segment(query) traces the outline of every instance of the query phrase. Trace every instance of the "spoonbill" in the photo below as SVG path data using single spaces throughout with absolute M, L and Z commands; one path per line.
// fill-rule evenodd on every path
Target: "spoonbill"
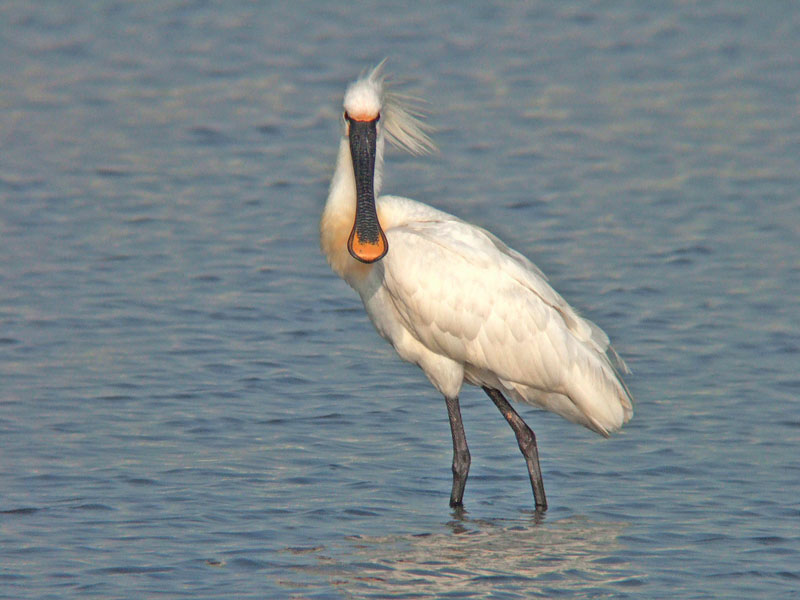
M 609 338 L 598 326 L 582 317 L 549 285 L 541 269 L 488 231 L 428 205 L 404 197 L 380 195 L 385 139 L 413 154 L 422 154 L 435 148 L 419 115 L 407 98 L 387 89 L 381 63 L 346 88 L 341 121 L 342 132 L 335 169 L 320 224 L 321 247 L 333 271 L 358 292 L 368 315 L 380 335 L 391 344 L 402 359 L 419 366 L 445 400 L 453 442 L 451 507 L 461 507 L 471 459 L 461 417 L 459 394 L 464 383 L 482 387 L 513 429 L 527 465 L 537 512 L 547 509 L 535 435 L 505 397 L 552 411 L 607 438 L 632 417 L 632 397 L 617 371 L 629 372 L 609 343 Z

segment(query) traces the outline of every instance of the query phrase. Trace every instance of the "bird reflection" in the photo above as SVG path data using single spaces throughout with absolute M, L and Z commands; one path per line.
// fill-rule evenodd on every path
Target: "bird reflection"
M 315 554 L 317 563 L 296 569 L 298 574 L 323 577 L 349 597 L 358 598 L 390 593 L 396 597 L 458 593 L 479 597 L 491 592 L 533 590 L 538 586 L 551 591 L 584 591 L 624 580 L 636 580 L 639 576 L 620 556 L 622 547 L 617 539 L 625 527 L 622 523 L 595 522 L 578 516 L 551 523 L 541 523 L 541 515 L 534 514 L 527 520 L 490 520 L 470 519 L 461 514 L 445 525 L 447 529 L 436 533 L 376 537 L 356 536 L 346 538 L 340 545 L 321 548 Z

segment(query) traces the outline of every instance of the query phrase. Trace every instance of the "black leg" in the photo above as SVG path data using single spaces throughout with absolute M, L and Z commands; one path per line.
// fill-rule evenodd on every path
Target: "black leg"
M 482 387 L 498 408 L 514 431 L 521 451 L 526 461 L 530 478 L 537 512 L 547 510 L 547 505 L 539 462 L 537 445 L 534 433 L 514 409 L 499 390 L 486 387 Z
M 471 461 L 470 455 L 463 426 L 458 397 L 454 398 L 445 398 L 448 412 L 453 442 L 453 461 L 452 465 L 453 477 L 453 483 L 450 502 L 450 507 L 458 507 L 462 506 L 463 495 Z

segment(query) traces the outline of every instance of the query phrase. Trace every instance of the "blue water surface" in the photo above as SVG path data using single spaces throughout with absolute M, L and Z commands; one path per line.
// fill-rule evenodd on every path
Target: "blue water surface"
M 575 598 L 786 598 L 800 595 L 800 202 L 800 8 L 792 3 L 669 2 L 475 3 L 291 2 L 8 2 L 0 4 L 0 516 L 0 598 Z M 342 92 L 353 78 L 388 55 L 387 69 L 405 91 L 425 99 L 439 153 L 423 158 L 389 152 L 384 190 L 419 199 L 486 227 L 535 260 L 565 297 L 608 332 L 634 372 L 627 380 L 637 401 L 634 419 L 611 441 L 528 406 L 519 409 L 537 433 L 550 509 L 539 517 L 513 434 L 481 391 L 465 387 L 461 403 L 473 460 L 463 515 L 449 509 L 451 442 L 444 403 L 419 370 L 400 361 L 372 329 L 355 294 L 329 270 L 318 249 L 317 229 L 338 142 Z

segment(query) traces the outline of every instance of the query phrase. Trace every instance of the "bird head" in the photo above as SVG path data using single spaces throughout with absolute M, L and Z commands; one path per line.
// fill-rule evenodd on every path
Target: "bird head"
M 382 166 L 384 136 L 395 145 L 414 154 L 420 154 L 431 150 L 435 147 L 426 132 L 427 128 L 420 119 L 421 115 L 413 106 L 413 99 L 395 94 L 387 90 L 382 72 L 384 60 L 370 72 L 350 85 L 345 93 L 343 105 L 344 111 L 343 116 L 346 136 L 348 137 L 356 186 L 356 209 L 354 223 L 348 241 L 348 250 L 353 257 L 364 263 L 371 263 L 381 259 L 388 250 L 388 242 L 378 220 L 375 204 L 375 196 L 380 186 Z

